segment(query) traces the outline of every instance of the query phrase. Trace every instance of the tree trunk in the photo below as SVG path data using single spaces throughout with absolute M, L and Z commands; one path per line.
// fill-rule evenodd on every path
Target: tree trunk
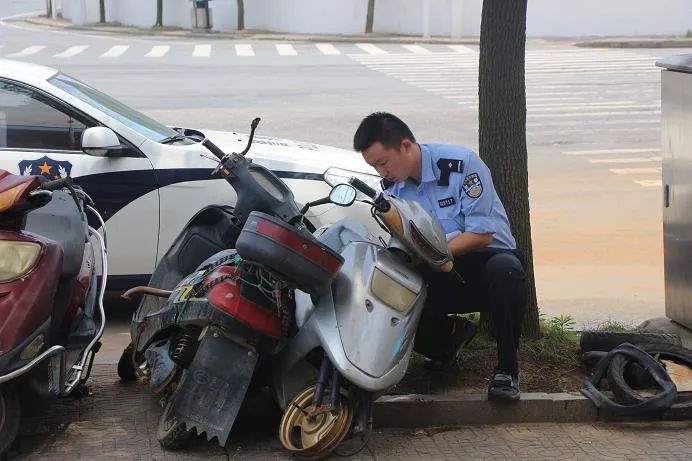
M 163 0 L 157 0 L 157 11 L 155 27 L 162 27 L 163 25 L 162 21 L 163 11 Z
M 244 20 L 244 0 L 237 0 L 237 30 L 241 31 L 245 29 Z
M 539 322 L 533 265 L 529 206 L 526 131 L 525 53 L 527 0 L 483 0 L 480 41 L 479 82 L 479 150 L 481 156 L 491 170 L 497 191 L 507 211 L 511 227 L 519 249 L 523 253 L 526 265 L 528 292 L 526 315 L 524 319 L 524 336 L 536 338 L 539 334 Z
M 105 23 L 106 21 L 105 8 L 105 0 L 99 0 L 99 6 L 100 20 L 99 18 L 100 23 Z
M 375 0 L 368 0 L 367 15 L 366 20 L 365 33 L 372 33 L 373 31 L 374 13 L 375 4 Z

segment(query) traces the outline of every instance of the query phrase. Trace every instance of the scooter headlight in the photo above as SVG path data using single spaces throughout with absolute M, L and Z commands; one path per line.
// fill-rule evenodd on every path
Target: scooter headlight
M 417 297 L 417 293 L 408 289 L 408 288 L 401 284 L 379 269 L 375 267 L 371 285 L 371 289 L 374 295 L 384 303 L 396 310 L 403 313 L 408 312 L 413 306 Z
M 18 278 L 28 273 L 34 268 L 41 254 L 41 245 L 33 242 L 15 241 L 0 241 L 0 283 Z

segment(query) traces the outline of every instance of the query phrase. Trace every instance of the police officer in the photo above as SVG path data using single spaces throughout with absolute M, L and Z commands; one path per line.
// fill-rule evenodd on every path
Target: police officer
M 497 341 L 498 363 L 488 388 L 489 399 L 519 400 L 517 352 L 526 300 L 525 274 L 505 210 L 495 190 L 489 169 L 474 151 L 458 145 L 419 144 L 406 124 L 391 113 L 376 112 L 363 119 L 354 136 L 354 150 L 361 152 L 364 158 L 383 178 L 383 186 L 395 196 L 417 201 L 437 218 L 446 233 L 448 246 L 455 259 L 455 271 L 460 275 L 437 273 L 428 275 L 428 295 L 413 349 L 427 357 L 427 366 L 436 369 L 447 369 L 457 365 L 458 350 L 473 337 L 476 328 L 473 323 L 455 314 L 483 311 L 492 313 L 494 335 Z

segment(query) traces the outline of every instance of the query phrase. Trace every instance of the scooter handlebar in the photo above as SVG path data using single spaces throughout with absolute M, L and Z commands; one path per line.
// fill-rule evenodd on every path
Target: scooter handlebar
M 364 194 L 368 196 L 373 199 L 375 199 L 377 195 L 376 191 L 361 180 L 355 177 L 351 177 L 348 182 L 355 188 Z
M 48 191 L 55 191 L 63 188 L 67 186 L 73 186 L 73 178 L 69 177 L 61 178 L 56 180 L 50 181 L 45 182 L 40 185 L 40 189 Z

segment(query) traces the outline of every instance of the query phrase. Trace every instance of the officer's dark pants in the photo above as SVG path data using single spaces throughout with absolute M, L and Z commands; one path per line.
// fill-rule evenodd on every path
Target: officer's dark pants
M 428 296 L 418 329 L 414 350 L 432 359 L 448 356 L 456 345 L 451 334 L 452 322 L 447 314 L 455 314 L 475 312 L 488 312 L 492 314 L 493 333 L 497 341 L 498 361 L 498 369 L 510 373 L 518 373 L 517 352 L 526 302 L 526 279 L 524 269 L 518 252 L 487 248 L 455 258 L 455 271 L 462 277 L 463 283 L 456 274 L 433 273 L 428 276 Z

